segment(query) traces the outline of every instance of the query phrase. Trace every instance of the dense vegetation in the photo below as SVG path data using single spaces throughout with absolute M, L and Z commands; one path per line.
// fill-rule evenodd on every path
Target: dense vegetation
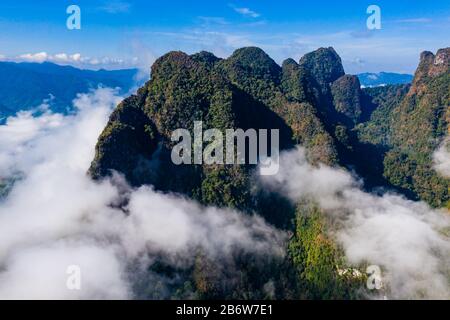
M 180 52 L 171 52 L 158 59 L 152 67 L 151 78 L 136 94 L 124 100 L 113 113 L 97 144 L 95 157 L 89 173 L 98 180 L 115 170 L 121 172 L 133 186 L 151 184 L 158 190 L 181 193 L 206 205 L 235 208 L 249 214 L 257 213 L 276 226 L 289 231 L 292 235 L 287 244 L 285 258 L 251 256 L 238 252 L 227 261 L 211 261 L 201 252 L 197 252 L 194 266 L 188 270 L 174 270 L 161 260 L 151 267 L 162 275 L 173 278 L 173 298 L 355 298 L 361 293 L 358 289 L 363 276 L 351 272 L 347 273 L 342 253 L 327 232 L 329 226 L 320 208 L 305 200 L 294 205 L 278 194 L 259 189 L 253 179 L 254 165 L 174 165 L 170 159 L 172 131 L 179 128 L 192 130 L 194 121 L 202 120 L 204 129 L 217 128 L 223 131 L 228 128 L 280 128 L 281 149 L 288 149 L 299 143 L 306 147 L 308 160 L 313 164 L 321 163 L 352 168 L 365 179 L 366 188 L 378 187 L 393 188 L 412 198 L 421 198 L 436 206 L 443 206 L 448 200 L 448 180 L 438 176 L 432 169 L 431 153 L 445 135 L 447 127 L 449 95 L 448 57 L 443 66 L 434 65 L 434 55 L 423 57 L 413 85 L 391 86 L 361 90 L 358 77 L 344 74 L 341 60 L 333 48 L 321 48 L 302 57 L 298 63 L 289 58 L 279 67 L 262 49 L 250 47 L 237 50 L 227 59 L 220 59 L 207 52 L 190 55 Z M 162 297 L 157 290 L 151 290 L 145 286 L 138 291 L 145 297 Z M 265 286 L 272 283 L 271 291 Z
M 357 75 L 361 83 L 365 87 L 373 87 L 390 85 L 403 84 L 408 84 L 412 82 L 413 76 L 409 74 L 404 74 L 384 72 L 378 73 L 362 73 Z
M 438 175 L 433 168 L 432 155 L 447 133 L 450 96 L 449 49 L 440 49 L 435 57 L 431 52 L 423 53 L 411 87 L 407 86 L 391 86 L 383 88 L 366 89 L 368 94 L 373 97 L 373 102 L 378 106 L 369 120 L 358 127 L 360 139 L 364 141 L 382 148 L 387 152 L 384 158 L 384 175 L 391 184 L 401 189 L 412 198 L 425 200 L 432 205 L 438 207 L 445 206 L 449 200 L 449 180 Z

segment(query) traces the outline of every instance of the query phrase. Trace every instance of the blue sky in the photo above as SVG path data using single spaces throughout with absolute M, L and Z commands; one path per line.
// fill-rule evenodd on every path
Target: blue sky
M 137 66 L 147 70 L 154 59 L 170 50 L 180 50 L 191 53 L 206 49 L 221 57 L 226 57 L 239 47 L 254 45 L 262 48 L 279 63 L 289 56 L 297 60 L 304 54 L 322 46 L 333 46 L 340 55 L 348 73 L 388 71 L 412 73 L 417 65 L 419 55 L 422 50 L 435 51 L 439 48 L 450 46 L 450 0 L 421 1 L 413 0 L 350 0 L 346 1 L 302 0 L 291 1 L 245 0 L 238 1 L 198 0 L 171 1 L 149 0 L 70 1 L 62 0 L 19 1 L 1 0 L 0 5 L 0 59 L 19 61 L 52 61 L 90 68 L 118 68 Z M 81 9 L 81 30 L 67 30 L 66 25 L 66 7 L 76 3 Z M 366 10 L 371 3 L 381 7 L 382 30 L 368 30 L 366 26 L 367 15 Z

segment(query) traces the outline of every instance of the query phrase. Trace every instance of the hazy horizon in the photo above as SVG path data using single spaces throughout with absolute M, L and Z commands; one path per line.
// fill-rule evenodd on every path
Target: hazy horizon
M 449 38 L 450 12 L 446 1 L 435 1 L 432 7 L 420 1 L 375 1 L 381 11 L 381 29 L 368 30 L 366 23 L 369 16 L 367 9 L 374 2 L 350 0 L 343 4 L 328 1 L 319 3 L 307 1 L 285 1 L 281 3 L 274 3 L 255 1 L 197 1 L 189 4 L 178 0 L 167 3 L 153 3 L 140 0 L 89 1 L 81 0 L 76 2 L 60 1 L 56 4 L 47 0 L 36 2 L 26 1 L 19 3 L 9 0 L 0 3 L 0 27 L 3 31 L 0 37 L 0 60 L 25 61 L 49 61 L 91 69 L 120 69 L 133 67 L 148 68 L 155 59 L 168 51 L 180 50 L 190 54 L 203 50 L 209 51 L 222 58 L 229 56 L 235 49 L 247 46 L 256 46 L 262 48 L 279 64 L 286 58 L 298 59 L 303 55 L 320 47 L 333 46 L 341 57 L 347 73 L 378 72 L 413 73 L 418 64 L 420 53 L 426 50 L 434 52 L 447 46 Z M 81 13 L 81 29 L 69 30 L 66 25 L 68 15 L 65 10 L 72 4 L 78 5 Z

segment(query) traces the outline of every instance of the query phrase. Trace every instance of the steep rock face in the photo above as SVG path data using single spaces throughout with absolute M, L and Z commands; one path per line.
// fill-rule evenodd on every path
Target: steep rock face
M 375 106 L 369 120 L 358 125 L 356 129 L 361 142 L 379 149 L 383 162 L 383 174 L 389 184 L 412 199 L 421 199 L 437 207 L 448 205 L 449 197 L 449 180 L 437 174 L 433 168 L 432 154 L 447 133 L 448 129 L 449 99 L 450 92 L 449 63 L 449 48 L 438 50 L 436 55 L 430 52 L 423 52 L 420 57 L 420 62 L 411 85 L 389 86 L 378 88 L 364 89 L 365 97 L 369 97 L 370 103 Z
M 386 72 L 381 72 L 377 73 L 363 73 L 357 74 L 362 86 L 366 88 L 391 85 L 410 84 L 413 79 L 413 75 L 407 74 L 396 73 Z
M 252 194 L 251 177 L 254 166 L 244 165 L 174 165 L 169 156 L 175 143 L 170 140 L 173 131 L 182 127 L 192 132 L 194 121 L 203 121 L 203 130 L 216 127 L 223 132 L 229 128 L 279 129 L 281 149 L 289 148 L 295 144 L 303 144 L 307 149 L 310 162 L 337 165 L 338 157 L 334 141 L 317 111 L 318 107 L 312 88 L 316 83 L 309 71 L 292 60 L 280 67 L 261 49 L 251 47 L 239 49 L 227 59 L 219 59 L 210 53 L 202 52 L 190 56 L 182 52 L 170 52 L 156 60 L 152 67 L 152 78 L 137 94 L 123 101 L 114 112 L 96 147 L 96 156 L 90 169 L 90 174 L 97 179 L 110 174 L 113 170 L 123 173 L 132 185 L 153 184 L 156 189 L 181 193 L 198 200 L 202 203 L 239 208 L 243 210 L 257 210 L 264 216 L 270 215 L 269 221 L 284 225 L 293 211 L 281 202 L 267 199 L 267 195 Z M 328 75 L 323 77 L 316 74 L 317 78 L 332 78 Z M 329 69 L 316 66 L 317 71 Z M 273 211 L 284 211 L 277 214 Z
M 315 163 L 321 162 L 331 165 L 338 163 L 336 149 L 331 135 L 327 132 L 316 111 L 315 99 L 312 95 L 311 80 L 305 71 L 292 59 L 289 67 L 285 63 L 281 69 L 265 52 L 258 48 L 250 47 L 236 50 L 228 59 L 223 60 L 218 63 L 218 68 L 233 84 L 265 105 L 278 114 L 292 129 L 294 142 L 303 144 L 307 147 L 309 159 Z
M 363 115 L 364 119 L 363 123 L 358 124 L 357 130 L 360 142 L 376 145 L 382 147 L 387 147 L 391 145 L 391 139 L 392 119 L 391 115 L 393 111 L 403 100 L 407 94 L 410 88 L 409 84 L 404 85 L 395 85 L 370 88 L 365 88 L 363 92 Z
M 421 60 L 412 85 L 407 95 L 393 112 L 392 131 L 391 140 L 393 149 L 385 156 L 385 174 L 392 183 L 412 191 L 417 196 L 436 206 L 444 206 L 449 200 L 449 180 L 437 175 L 432 166 L 432 154 L 447 133 L 448 127 L 448 122 L 446 118 L 450 104 L 450 73 L 449 60 L 450 48 L 438 50 L 436 56 L 429 52 L 421 53 Z
M 174 165 L 169 157 L 174 143 L 170 138 L 174 129 L 184 128 L 192 132 L 194 121 L 203 121 L 203 129 L 216 128 L 222 131 L 232 128 L 280 129 L 280 149 L 290 148 L 297 142 L 307 147 L 309 160 L 314 163 L 337 164 L 338 156 L 333 138 L 322 121 L 316 98 L 310 84 L 315 81 L 308 72 L 294 61 L 290 69 L 285 66 L 281 68 L 259 48 L 244 48 L 236 51 L 230 58 L 221 60 L 209 53 L 203 52 L 190 56 L 181 52 L 171 52 L 158 59 L 152 67 L 152 79 L 133 96 L 123 101 L 113 113 L 107 126 L 99 139 L 90 172 L 93 177 L 99 179 L 110 174 L 114 170 L 122 172 L 133 185 L 152 184 L 156 190 L 180 193 L 204 204 L 234 208 L 250 213 L 256 212 L 269 222 L 283 229 L 294 230 L 296 208 L 290 201 L 275 193 L 260 189 L 253 176 L 254 165 Z M 334 297 L 347 297 L 349 293 L 338 279 L 335 269 L 340 260 L 337 251 L 333 250 L 332 240 L 327 240 L 317 252 L 321 252 L 322 259 L 303 263 L 302 259 L 311 249 L 310 242 L 305 239 L 294 245 L 281 265 L 264 264 L 262 271 L 254 256 L 239 257 L 230 262 L 239 265 L 239 285 L 235 288 L 222 288 L 214 285 L 217 269 L 198 254 L 194 270 L 183 270 L 182 278 L 187 277 L 195 290 L 201 297 L 227 298 L 240 297 L 248 292 L 259 298 L 258 288 L 271 279 L 282 284 L 277 294 L 281 297 L 318 297 L 320 293 L 329 289 L 323 287 L 323 282 L 330 280 L 330 295 Z M 300 221 L 298 227 L 299 234 L 312 229 L 314 238 L 326 239 L 324 226 L 315 230 L 314 225 Z M 323 260 L 327 262 L 327 276 L 321 276 Z
M 305 56 L 298 64 L 290 58 L 280 67 L 259 48 L 241 48 L 228 59 L 220 59 L 207 52 L 190 55 L 180 52 L 171 52 L 158 59 L 152 67 L 152 78 L 135 95 L 124 100 L 113 113 L 97 144 L 95 157 L 89 172 L 96 179 L 109 175 L 113 169 L 120 172 L 134 185 L 151 184 L 158 190 L 181 193 L 204 204 L 236 208 L 248 213 L 256 212 L 278 227 L 295 231 L 289 241 L 286 258 L 282 265 L 270 266 L 262 273 L 252 261 L 254 257 L 241 257 L 231 262 L 239 265 L 240 279 L 245 279 L 245 284 L 226 290 L 214 286 L 215 268 L 198 253 L 194 270 L 173 271 L 176 276 L 186 277 L 193 289 L 203 297 L 224 298 L 244 297 L 242 292 L 252 292 L 262 286 L 260 279 L 282 283 L 279 297 L 332 298 L 352 297 L 355 291 L 350 283 L 343 283 L 336 271 L 342 260 L 338 248 L 327 234 L 328 225 L 320 208 L 305 199 L 294 205 L 279 195 L 258 188 L 252 179 L 253 165 L 174 165 L 169 157 L 172 147 L 171 134 L 175 129 L 184 128 L 192 132 L 194 121 L 203 121 L 203 129 L 217 128 L 223 132 L 227 128 L 280 129 L 281 149 L 286 149 L 297 143 L 306 146 L 310 162 L 347 166 L 355 170 L 374 186 L 395 186 L 409 196 L 417 195 L 438 206 L 447 200 L 448 181 L 436 176 L 431 169 L 431 154 L 435 145 L 439 143 L 448 125 L 443 114 L 448 114 L 449 72 L 442 72 L 442 66 L 448 65 L 445 52 L 437 59 L 425 54 L 417 75 L 416 88 L 409 90 L 409 86 L 377 88 L 360 92 L 358 79 L 344 74 L 340 59 L 332 48 L 322 48 Z
M 344 75 L 333 82 L 331 86 L 331 90 L 333 98 L 334 105 L 337 112 L 341 113 L 347 117 L 350 122 L 354 123 L 354 124 L 358 122 L 362 112 L 361 102 L 361 98 L 362 94 L 360 87 L 360 83 L 358 77 L 353 75 Z
M 96 148 L 96 154 L 89 170 L 90 175 L 96 179 L 110 175 L 113 170 L 123 173 L 129 182 L 134 185 L 140 185 L 148 183 L 154 183 L 154 168 L 151 163 L 151 158 L 157 147 L 158 139 L 158 134 L 153 123 L 145 114 L 142 108 L 142 104 L 145 98 L 144 90 L 140 90 L 139 94 L 129 97 L 120 103 L 111 115 L 107 125 L 100 136 Z
M 306 101 L 312 106 L 324 129 L 330 135 L 333 145 L 334 153 L 336 156 L 336 163 L 347 166 L 357 167 L 353 153 L 355 148 L 351 146 L 352 140 L 355 140 L 351 131 L 360 118 L 362 111 L 362 94 L 359 81 L 356 76 L 345 75 L 341 60 L 333 48 L 322 48 L 307 54 L 301 58 L 297 66 L 292 61 L 288 61 L 285 66 L 286 74 L 290 76 L 294 75 L 298 78 L 297 83 L 293 82 L 289 77 L 283 78 L 285 87 L 296 88 L 297 91 L 291 91 L 295 96 L 306 97 Z
M 426 51 L 422 52 L 420 58 L 420 62 L 415 74 L 414 77 L 410 93 L 410 95 L 415 94 L 421 94 L 427 89 L 426 84 L 434 78 L 449 72 L 448 71 L 450 68 L 450 48 L 445 48 L 443 49 L 439 49 L 435 56 L 432 52 Z
M 309 87 L 309 82 L 307 72 L 304 67 L 299 66 L 296 61 L 290 58 L 284 61 L 282 65 L 282 72 L 281 87 L 287 99 L 291 101 L 303 102 L 307 102 L 311 98 L 312 94 Z

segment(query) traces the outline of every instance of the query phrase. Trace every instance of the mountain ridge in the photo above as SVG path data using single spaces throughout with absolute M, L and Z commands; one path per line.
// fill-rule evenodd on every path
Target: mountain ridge
M 437 67 L 421 63 L 412 86 L 408 84 L 362 89 L 357 76 L 345 74 L 340 58 L 332 48 L 321 48 L 296 61 L 287 58 L 280 67 L 261 49 L 253 47 L 240 48 L 226 60 L 206 52 L 190 55 L 177 51 L 168 53 L 156 60 L 152 67 L 152 78 L 133 95 L 123 100 L 113 112 L 96 145 L 96 153 L 89 170 L 89 175 L 98 181 L 112 175 L 114 171 L 121 172 L 132 186 L 152 185 L 156 191 L 180 194 L 204 205 L 236 209 L 245 214 L 258 214 L 271 224 L 290 233 L 285 259 L 260 265 L 255 257 L 237 257 L 231 262 L 240 266 L 239 271 L 245 282 L 244 288 L 251 288 L 252 296 L 264 297 L 264 283 L 273 280 L 278 298 L 316 298 L 345 299 L 361 297 L 363 277 L 343 277 L 339 270 L 346 268 L 342 251 L 330 232 L 333 224 L 316 202 L 307 197 L 294 203 L 275 191 L 265 189 L 255 182 L 255 165 L 174 165 L 169 154 L 174 143 L 170 138 L 172 130 L 183 128 L 192 131 L 194 121 L 203 121 L 203 129 L 218 128 L 223 134 L 226 129 L 255 128 L 280 129 L 281 151 L 290 149 L 299 144 L 305 147 L 307 161 L 314 167 L 328 166 L 347 169 L 363 178 L 365 190 L 377 192 L 381 189 L 395 192 L 414 200 L 422 199 L 435 207 L 442 207 L 449 203 L 449 179 L 438 176 L 433 170 L 432 153 L 446 135 L 450 78 L 442 69 L 447 67 L 445 58 Z M 201 298 L 242 298 L 242 287 L 238 285 L 225 289 L 217 285 L 215 269 L 203 255 L 195 253 L 196 268 L 183 272 L 191 289 Z M 426 53 L 425 61 L 435 61 Z M 176 292 L 184 292 L 181 286 Z
M 352 167 L 373 187 L 385 186 L 403 192 L 405 188 L 412 191 L 404 193 L 414 198 L 415 189 L 410 185 L 401 184 L 384 169 L 390 158 L 384 159 L 384 148 L 394 148 L 394 144 L 381 145 L 360 137 L 368 125 L 375 126 L 371 120 L 372 113 L 384 103 L 372 94 L 377 90 L 361 89 L 358 77 L 345 74 L 340 57 L 333 48 L 321 48 L 305 55 L 298 63 L 291 59 L 285 60 L 280 68 L 263 50 L 256 47 L 238 48 L 228 59 L 221 59 L 207 52 L 189 55 L 179 51 L 170 52 L 156 60 L 152 67 L 152 78 L 133 99 L 144 101 L 138 106 L 155 126 L 156 134 L 169 138 L 170 132 L 180 127 L 189 129 L 196 117 L 224 130 L 226 124 L 233 128 L 243 124 L 238 120 L 250 121 L 244 107 L 235 108 L 242 103 L 266 111 L 289 127 L 284 130 L 284 145 L 305 144 L 310 160 L 314 163 Z M 441 49 L 435 56 L 429 53 L 423 53 L 414 81 L 406 96 L 402 94 L 398 99 L 397 103 L 414 93 L 423 73 L 426 78 L 444 76 L 448 66 L 448 56 L 445 49 Z M 392 138 L 382 138 L 394 141 L 400 130 L 393 122 L 384 122 L 391 130 Z M 431 204 L 441 204 L 448 202 L 448 193 L 440 194 L 441 200 L 436 200 L 424 195 Z M 364 156 L 371 156 L 378 161 L 372 169 L 365 163 Z M 400 107 L 390 107 L 388 118 L 397 114 Z M 392 87 L 378 89 L 378 94 L 386 95 Z M 433 64 L 429 67 L 423 62 L 429 60 Z M 191 88 L 187 89 L 184 83 L 190 83 Z M 439 65 L 434 64 L 437 58 Z
M 34 63 L 24 62 L 20 63 L 12 62 L 0 62 L 0 80 L 2 84 L 0 87 L 0 104 L 2 107 L 0 117 L 4 119 L 8 116 L 14 115 L 18 110 L 30 110 L 38 106 L 45 100 L 49 100 L 50 107 L 54 112 L 67 113 L 72 107 L 72 101 L 78 93 L 83 93 L 96 88 L 100 85 L 114 88 L 119 87 L 121 94 L 126 94 L 135 84 L 135 80 L 138 70 L 134 69 L 112 70 L 113 71 L 100 70 L 96 71 L 76 68 L 71 66 L 63 66 L 48 62 L 40 63 Z

